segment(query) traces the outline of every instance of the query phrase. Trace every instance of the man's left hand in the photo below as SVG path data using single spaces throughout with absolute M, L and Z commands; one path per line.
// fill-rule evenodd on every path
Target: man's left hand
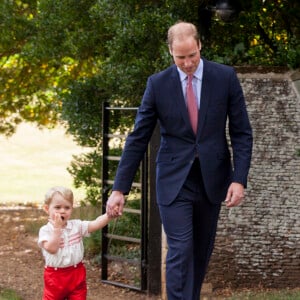
M 244 198 L 244 187 L 242 184 L 233 182 L 229 187 L 228 190 L 225 201 L 227 207 L 229 208 L 234 207 L 240 205 Z

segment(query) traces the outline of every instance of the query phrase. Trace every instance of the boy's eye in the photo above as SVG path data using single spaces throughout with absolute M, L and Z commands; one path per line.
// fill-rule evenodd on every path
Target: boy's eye
M 70 207 L 66 206 L 68 207 L 55 206 L 54 209 L 59 210 L 59 209 L 64 208 L 65 210 L 69 210 L 72 208 Z

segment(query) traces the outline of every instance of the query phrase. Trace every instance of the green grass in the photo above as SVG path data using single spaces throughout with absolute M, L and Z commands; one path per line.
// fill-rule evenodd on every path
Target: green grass
M 1 159 L 0 170 L 0 204 L 17 204 L 42 203 L 45 193 L 51 186 L 58 185 L 64 185 L 73 189 L 76 200 L 80 201 L 84 194 L 82 190 L 75 189 L 72 184 L 72 178 L 67 169 L 72 159 L 72 156 L 84 152 L 83 148 L 76 145 L 70 136 L 67 136 L 63 128 L 57 128 L 50 130 L 45 129 L 41 130 L 31 125 L 25 124 L 21 124 L 16 132 L 13 136 L 8 138 L 0 135 L 0 155 Z
M 253 290 L 245 292 L 236 293 L 231 297 L 225 299 L 229 300 L 299 300 L 300 298 L 300 289 L 290 290 L 286 289 L 284 290 L 263 291 L 258 292 Z
M 0 289 L 0 300 L 22 300 L 22 298 L 14 291 L 10 289 Z

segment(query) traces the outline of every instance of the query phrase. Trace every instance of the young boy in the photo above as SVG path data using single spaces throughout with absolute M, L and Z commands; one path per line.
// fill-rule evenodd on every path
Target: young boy
M 43 300 L 61 300 L 65 299 L 80 300 L 86 299 L 87 294 L 86 275 L 86 269 L 82 262 L 84 251 L 83 242 L 82 238 L 87 236 L 91 233 L 106 226 L 112 219 L 106 214 L 101 215 L 92 221 L 84 221 L 77 219 L 70 220 L 73 208 L 73 192 L 69 189 L 61 186 L 57 186 L 52 188 L 46 193 L 45 198 L 44 209 L 49 216 L 49 222 L 45 225 L 41 227 L 39 233 L 38 244 L 41 248 L 45 260 Z

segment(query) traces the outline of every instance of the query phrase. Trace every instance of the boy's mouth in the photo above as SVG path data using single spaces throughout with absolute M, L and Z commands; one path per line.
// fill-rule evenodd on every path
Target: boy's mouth
M 64 216 L 61 216 L 61 218 L 64 222 L 65 217 L 64 219 Z

